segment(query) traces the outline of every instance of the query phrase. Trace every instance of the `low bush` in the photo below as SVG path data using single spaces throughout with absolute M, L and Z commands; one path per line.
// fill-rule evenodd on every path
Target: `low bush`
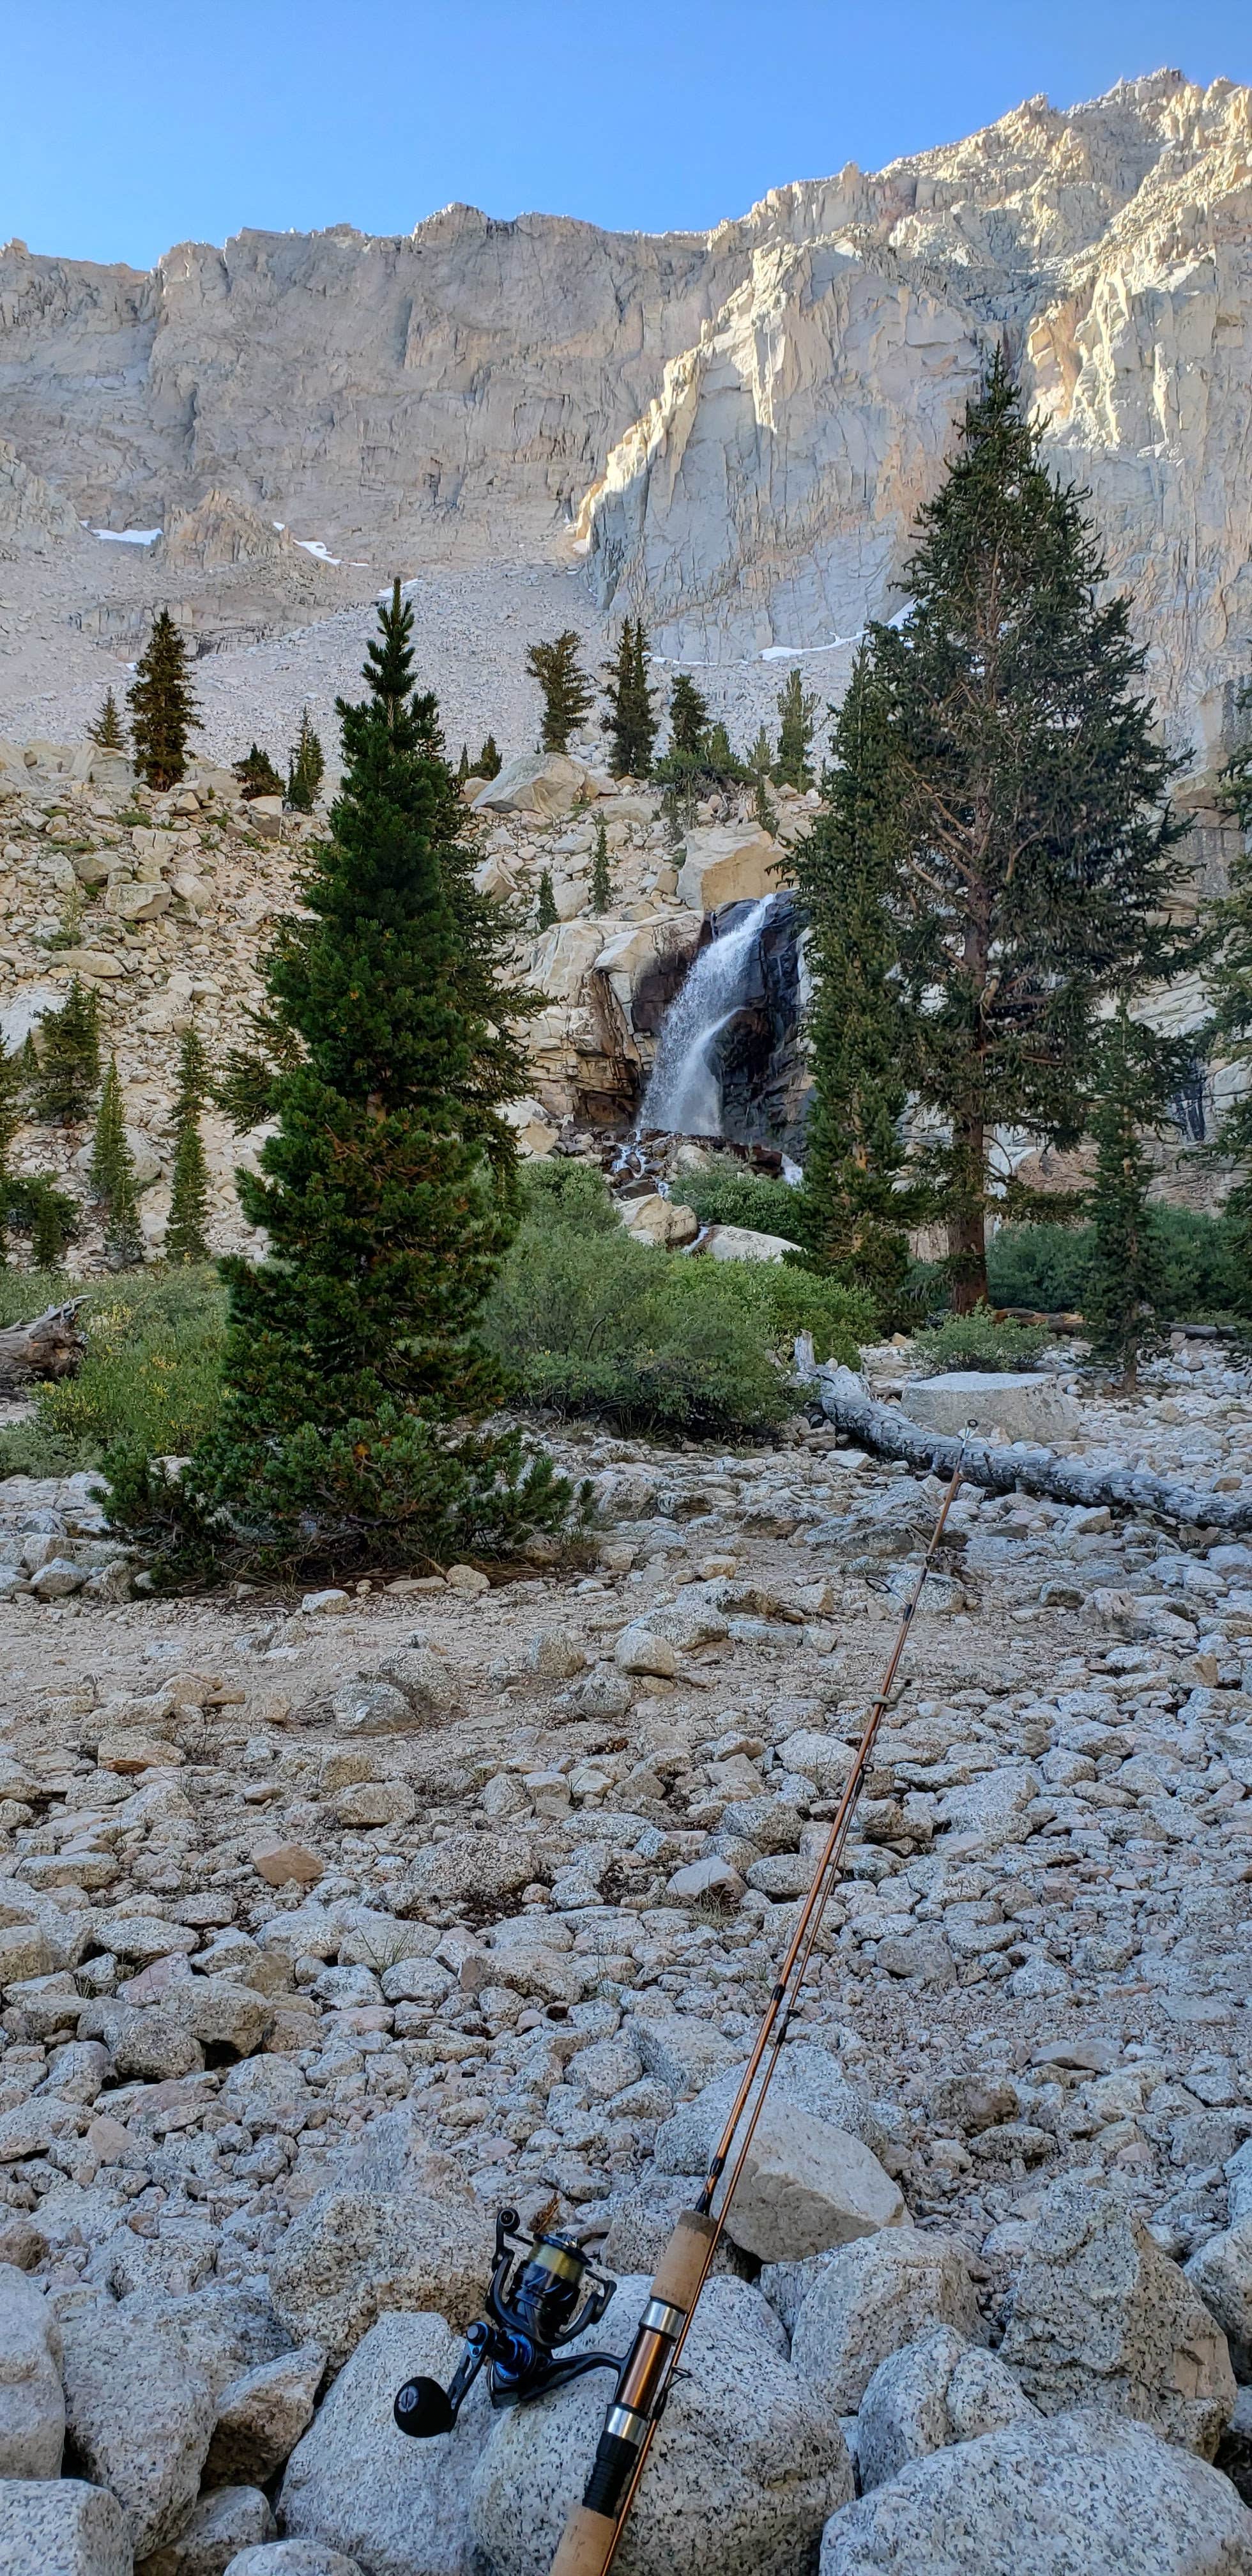
M 779 1235 L 795 1242 L 796 1201 L 794 1192 L 783 1182 L 766 1179 L 732 1168 L 688 1175 L 672 1184 L 672 1194 L 691 1207 L 704 1224 L 724 1224 Z
M 528 1179 L 526 1217 L 485 1312 L 485 1337 L 511 1369 L 519 1396 L 564 1414 L 593 1413 L 633 1430 L 725 1436 L 764 1434 L 794 1409 L 795 1394 L 780 1363 L 798 1330 L 813 1330 L 818 1356 L 857 1360 L 857 1335 L 870 1330 L 867 1307 L 834 1284 L 778 1265 L 688 1260 L 633 1243 L 622 1228 L 600 1175 L 569 1163 L 540 1166 Z
M 113 1443 L 128 1439 L 155 1455 L 182 1455 L 191 1450 L 216 1418 L 225 1295 L 213 1267 L 137 1272 L 122 1279 L 75 1284 L 61 1275 L 0 1271 L 0 1320 L 13 1323 L 73 1294 L 85 1295 L 86 1356 L 78 1376 L 38 1388 L 33 1419 L 0 1436 L 0 1473 L 60 1474 L 100 1465 Z
M 1006 1372 L 1030 1369 L 1052 1341 L 1048 1329 L 996 1321 L 990 1309 L 984 1306 L 965 1316 L 950 1315 L 938 1328 L 917 1335 L 912 1346 L 914 1363 L 932 1374 L 966 1371 Z
M 1157 1204 L 1150 1211 L 1162 1258 L 1161 1313 L 1168 1318 L 1194 1319 L 1252 1314 L 1252 1284 L 1233 1228 L 1224 1216 L 1215 1217 Z M 994 1304 L 1082 1311 L 1093 1254 L 1092 1228 L 1040 1224 L 1002 1228 L 988 1246 L 988 1286 Z

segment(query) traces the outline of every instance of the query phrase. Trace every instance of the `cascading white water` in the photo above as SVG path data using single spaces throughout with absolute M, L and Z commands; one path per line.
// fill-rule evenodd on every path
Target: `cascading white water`
M 717 1136 L 722 1134 L 722 1091 L 715 1064 L 716 1039 L 746 998 L 749 969 L 762 928 L 776 897 L 772 894 L 756 902 L 738 925 L 701 948 L 666 1016 L 639 1121 L 640 1131 L 655 1129 L 675 1134 Z

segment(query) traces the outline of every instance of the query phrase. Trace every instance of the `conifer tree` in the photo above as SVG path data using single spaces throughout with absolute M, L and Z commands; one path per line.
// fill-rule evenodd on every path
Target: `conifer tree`
M 59 1269 L 69 1237 L 78 1231 L 72 1201 L 45 1176 L 36 1176 L 24 1184 L 22 1194 L 29 1219 L 32 1259 L 37 1270 Z
M 106 693 L 99 714 L 88 730 L 88 737 L 100 750 L 122 754 L 125 749 L 125 740 L 114 692 L 111 687 Z
M 248 802 L 259 797 L 283 796 L 283 781 L 268 754 L 253 741 L 247 754 L 233 765 L 233 774 L 241 787 L 243 799 Z
M 763 721 L 748 756 L 747 768 L 758 781 L 766 780 L 771 776 L 775 755 Z
M 1090 1122 L 1097 1150 L 1096 1176 L 1088 1200 L 1092 1234 L 1092 1259 L 1082 1302 L 1095 1356 L 1118 1365 L 1126 1389 L 1136 1386 L 1139 1352 L 1154 1336 L 1153 1319 L 1163 1284 L 1162 1246 L 1147 1198 L 1153 1170 L 1143 1142 L 1144 1131 L 1161 1127 L 1176 1053 L 1149 1028 L 1133 1022 L 1123 1000 L 1102 1036 L 1099 1053 L 1099 1086 Z
M 707 701 L 688 673 L 676 674 L 671 693 L 669 712 L 671 753 L 694 761 L 699 758 L 710 721 L 710 713 Z
M 519 1434 L 464 1429 L 497 1401 L 502 1377 L 476 1335 L 476 1317 L 517 1219 L 515 1145 L 499 1109 L 526 1087 L 525 1059 L 515 1022 L 534 1002 L 508 981 L 509 928 L 473 890 L 474 852 L 457 839 L 464 813 L 440 745 L 435 701 L 414 691 L 410 611 L 396 583 L 367 656 L 364 702 L 340 706 L 345 771 L 328 838 L 311 845 L 300 916 L 286 922 L 268 961 L 268 1008 L 281 1039 L 265 1098 L 278 1129 L 261 1148 L 259 1174 L 237 1176 L 243 1213 L 267 1235 L 267 1258 L 223 1262 L 229 1295 L 220 1422 L 190 1463 L 176 1494 L 142 1461 L 119 1464 L 112 1507 L 121 1525 L 163 1531 L 182 1557 L 261 1566 L 411 1561 L 491 1543 L 565 1513 L 568 1497 L 544 1459 L 527 1464 Z
M 297 812 L 312 813 L 324 775 L 325 765 L 322 744 L 313 727 L 307 704 L 303 709 L 297 744 L 289 755 L 287 802 Z
M 502 765 L 502 758 L 493 735 L 489 733 L 482 746 L 475 768 L 475 774 L 486 780 L 492 779 L 499 775 Z
M 610 763 L 614 775 L 646 778 L 651 772 L 657 724 L 653 708 L 654 693 L 647 680 L 647 636 L 642 621 L 625 619 L 614 662 L 604 670 L 609 713 L 601 719 L 602 728 L 610 737 Z
M 1076 493 L 1047 472 L 1012 378 L 999 356 L 967 409 L 961 442 L 937 497 L 921 511 L 920 544 L 903 577 L 913 603 L 903 625 L 871 629 L 870 663 L 885 692 L 890 754 L 881 791 L 900 826 L 884 898 L 892 919 L 906 1023 L 905 1078 L 920 1108 L 944 1138 L 924 1158 L 947 1227 L 954 1305 L 967 1312 L 986 1298 L 986 1213 L 1034 1214 L 1024 1194 L 999 1185 L 996 1131 L 1018 1127 L 1059 1146 L 1077 1144 L 1086 1122 L 1089 1069 L 1100 1010 L 1174 974 L 1195 948 L 1194 934 L 1168 918 L 1181 826 L 1169 811 L 1169 787 L 1181 764 L 1156 739 L 1123 597 L 1100 601 L 1105 569 Z
M 574 630 L 564 630 L 554 641 L 534 643 L 527 652 L 526 668 L 542 690 L 544 706 L 540 739 L 542 750 L 567 755 L 571 736 L 579 731 L 594 702 L 594 686 L 577 663 L 581 639 Z
M 133 1267 L 142 1260 L 144 1245 L 140 1224 L 134 1162 L 126 1135 L 122 1095 L 115 1057 L 110 1057 L 101 1092 L 93 1139 L 89 1175 L 92 1197 L 105 1210 L 104 1243 L 106 1261 L 114 1269 Z
M 550 872 L 545 868 L 541 874 L 537 898 L 537 927 L 540 933 L 555 925 L 558 918 Z
M 456 775 L 456 783 L 459 789 L 463 787 L 471 774 L 467 743 L 463 739 Z
M 165 1246 L 167 1259 L 188 1264 L 207 1260 L 208 1176 L 199 1121 L 207 1090 L 207 1067 L 203 1044 L 193 1024 L 188 1026 L 182 1037 L 174 1109 L 175 1144 L 170 1207 Z
M 1210 1037 L 1228 1061 L 1242 1068 L 1252 1067 L 1252 845 L 1252 722 L 1245 722 L 1221 778 L 1221 802 L 1233 814 L 1245 837 L 1244 850 L 1232 865 L 1229 895 L 1215 907 L 1214 927 L 1216 950 L 1210 981 L 1214 1009 Z M 1228 1106 L 1219 1128 L 1218 1151 L 1234 1163 L 1236 1178 L 1225 1211 L 1236 1230 L 1246 1272 L 1252 1278 L 1252 1090 L 1243 1090 Z M 1236 706 L 1239 719 L 1252 719 L 1252 681 L 1239 690 Z
M 789 786 L 801 794 L 814 785 L 814 777 L 810 756 L 814 735 L 814 721 L 818 698 L 804 690 L 798 665 L 792 671 L 776 702 L 780 718 L 779 745 L 771 776 L 775 784 Z
M 149 787 L 161 793 L 177 785 L 184 774 L 187 734 L 199 726 L 198 711 L 187 680 L 185 641 L 164 607 L 155 618 L 147 646 L 137 665 L 135 680 L 127 695 L 132 719 L 133 756 L 136 768 Z
M 871 1294 L 887 1328 L 900 1320 L 909 1261 L 908 1230 L 923 1214 L 922 1194 L 906 1179 L 904 1039 L 893 922 L 884 898 L 898 850 L 886 698 L 867 650 L 859 650 L 833 731 L 833 766 L 824 782 L 827 807 L 795 850 L 797 884 L 811 921 L 815 993 L 810 1025 L 814 1094 L 806 1142 L 803 1188 L 797 1193 L 796 1230 L 812 1264 Z
M 605 915 L 611 908 L 613 897 L 606 828 L 603 816 L 597 815 L 594 828 L 591 881 L 591 902 L 593 912 L 598 915 Z
M 7 1259 L 7 1222 L 11 1173 L 10 1162 L 11 1150 L 23 1116 L 23 1078 L 20 1060 L 0 1039 L 0 1265 Z
M 85 989 L 77 976 L 73 977 L 62 1010 L 42 1022 L 42 1053 L 32 1049 L 36 1065 L 30 1081 L 32 1115 L 42 1123 L 74 1125 L 86 1117 L 100 1077 L 99 1001 L 96 992 Z

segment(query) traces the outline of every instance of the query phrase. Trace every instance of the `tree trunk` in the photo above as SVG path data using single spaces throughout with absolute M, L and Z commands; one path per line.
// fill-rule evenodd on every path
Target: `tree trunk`
M 1020 1490 L 1066 1504 L 1145 1512 L 1169 1520 L 1236 1533 L 1252 1531 L 1252 1496 L 1231 1497 L 1196 1491 L 1143 1469 L 1121 1468 L 1100 1471 L 1031 1443 L 993 1445 L 970 1439 L 964 1446 L 963 1475 L 968 1483 L 998 1494 Z M 845 1368 L 827 1365 L 815 1370 L 814 1379 L 826 1417 L 868 1451 L 950 1477 L 962 1447 L 960 1440 L 913 1422 L 897 1404 L 881 1404 L 868 1395 L 856 1374 Z
M 76 1324 L 81 1298 L 50 1309 L 33 1321 L 0 1330 L 0 1390 L 22 1385 L 33 1379 L 56 1380 L 77 1374 L 86 1346 L 85 1337 Z

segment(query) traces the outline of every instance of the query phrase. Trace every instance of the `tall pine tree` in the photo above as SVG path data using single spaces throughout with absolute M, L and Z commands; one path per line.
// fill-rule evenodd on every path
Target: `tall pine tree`
M 73 1125 L 85 1119 L 100 1077 L 99 998 L 74 976 L 61 1011 L 47 1018 L 41 1026 L 41 1047 L 29 1072 L 32 1115 L 40 1122 Z
M 873 1296 L 886 1328 L 900 1321 L 909 1262 L 908 1229 L 925 1212 L 921 1192 L 906 1179 L 904 1038 L 894 925 L 885 898 L 899 850 L 887 702 L 870 654 L 860 650 L 835 725 L 825 810 L 795 850 L 797 884 L 811 920 L 815 991 L 810 1026 L 814 1094 L 806 1145 L 803 1189 L 796 1196 L 796 1230 L 812 1264 Z
M 606 827 L 602 816 L 597 815 L 594 827 L 590 894 L 593 914 L 602 916 L 610 910 L 613 898 L 613 889 L 610 869 Z
M 10 1157 L 12 1147 L 23 1118 L 23 1079 L 20 1059 L 0 1040 L 0 1265 L 7 1259 L 7 1234 L 9 1214 L 9 1185 L 12 1178 Z
M 986 1297 L 986 1217 L 993 1202 L 1006 1214 L 1034 1212 L 1024 1195 L 1000 1189 L 996 1131 L 1019 1127 L 1058 1146 L 1076 1144 L 1083 1129 L 1099 1010 L 1172 975 L 1195 949 L 1194 935 L 1167 917 L 1182 826 L 1169 811 L 1169 786 L 1181 767 L 1156 738 L 1124 599 L 1099 600 L 1106 571 L 1077 494 L 1046 471 L 1012 376 L 998 356 L 967 411 L 960 445 L 937 497 L 921 512 L 920 545 L 902 577 L 913 602 L 903 626 L 871 630 L 870 661 L 886 696 L 891 756 L 883 791 L 900 823 L 885 898 L 899 955 L 909 1091 L 946 1139 L 925 1157 L 948 1232 L 954 1305 L 967 1312 Z
M 526 669 L 539 684 L 544 699 L 540 739 L 542 750 L 567 755 L 571 736 L 579 732 L 594 703 L 594 687 L 577 662 L 581 639 L 574 630 L 564 630 L 554 641 L 531 644 L 526 657 Z
M 111 1057 L 105 1074 L 95 1123 L 89 1174 L 91 1195 L 104 1211 L 104 1250 L 109 1267 L 119 1269 L 136 1266 L 143 1258 L 144 1242 L 139 1216 L 135 1166 L 126 1133 L 121 1088 L 115 1058 Z
M 175 786 L 184 775 L 187 737 L 200 724 L 197 708 L 188 683 L 185 641 L 166 609 L 162 608 L 154 620 L 147 646 L 136 667 L 136 678 L 128 693 L 135 767 L 150 788 L 161 793 Z
M 642 621 L 624 619 L 615 660 L 604 672 L 609 711 L 600 721 L 610 740 L 610 764 L 614 775 L 647 778 L 651 773 L 658 724 L 654 711 L 654 695 L 647 678 L 647 636 Z
M 708 702 L 688 673 L 679 672 L 676 676 L 672 687 L 669 710 L 671 753 L 693 761 L 698 761 L 709 727 L 710 713 Z
M 1213 1008 L 1211 1038 L 1222 1055 L 1245 1073 L 1249 1084 L 1231 1103 L 1223 1117 L 1217 1142 L 1220 1152 L 1235 1165 L 1235 1183 L 1227 1203 L 1227 1214 L 1235 1227 L 1246 1274 L 1252 1278 L 1252 845 L 1252 683 L 1245 684 L 1238 696 L 1239 738 L 1221 777 L 1222 803 L 1234 816 L 1244 836 L 1244 850 L 1232 865 L 1229 895 L 1215 908 L 1216 954 L 1210 977 Z
M 365 701 L 340 707 L 345 772 L 328 839 L 312 845 L 301 916 L 284 924 L 268 965 L 269 1010 L 280 1039 L 295 1042 L 269 1076 L 265 1099 L 278 1128 L 261 1149 L 259 1175 L 238 1174 L 242 1210 L 268 1237 L 267 1258 L 222 1263 L 230 1289 L 221 1418 L 171 1498 L 151 1473 L 128 1468 L 115 1483 L 115 1512 L 127 1524 L 164 1521 L 176 1543 L 240 1565 L 412 1561 L 444 1548 L 489 1543 L 566 1508 L 546 1460 L 527 1466 L 516 1434 L 470 1436 L 463 1426 L 495 1404 L 502 1381 L 476 1334 L 477 1315 L 517 1219 L 515 1147 L 500 1108 L 525 1088 L 525 1059 L 514 1023 L 533 1002 L 507 980 L 508 929 L 473 888 L 473 852 L 457 839 L 463 810 L 440 746 L 435 701 L 414 692 L 410 613 L 397 584 L 367 655 Z
M 195 1263 L 207 1260 L 208 1174 L 200 1128 L 200 1117 L 207 1091 L 207 1065 L 202 1042 L 193 1024 L 184 1031 L 180 1047 L 179 1072 L 174 1107 L 174 1149 L 171 1198 L 165 1245 L 166 1258 L 177 1263 Z

